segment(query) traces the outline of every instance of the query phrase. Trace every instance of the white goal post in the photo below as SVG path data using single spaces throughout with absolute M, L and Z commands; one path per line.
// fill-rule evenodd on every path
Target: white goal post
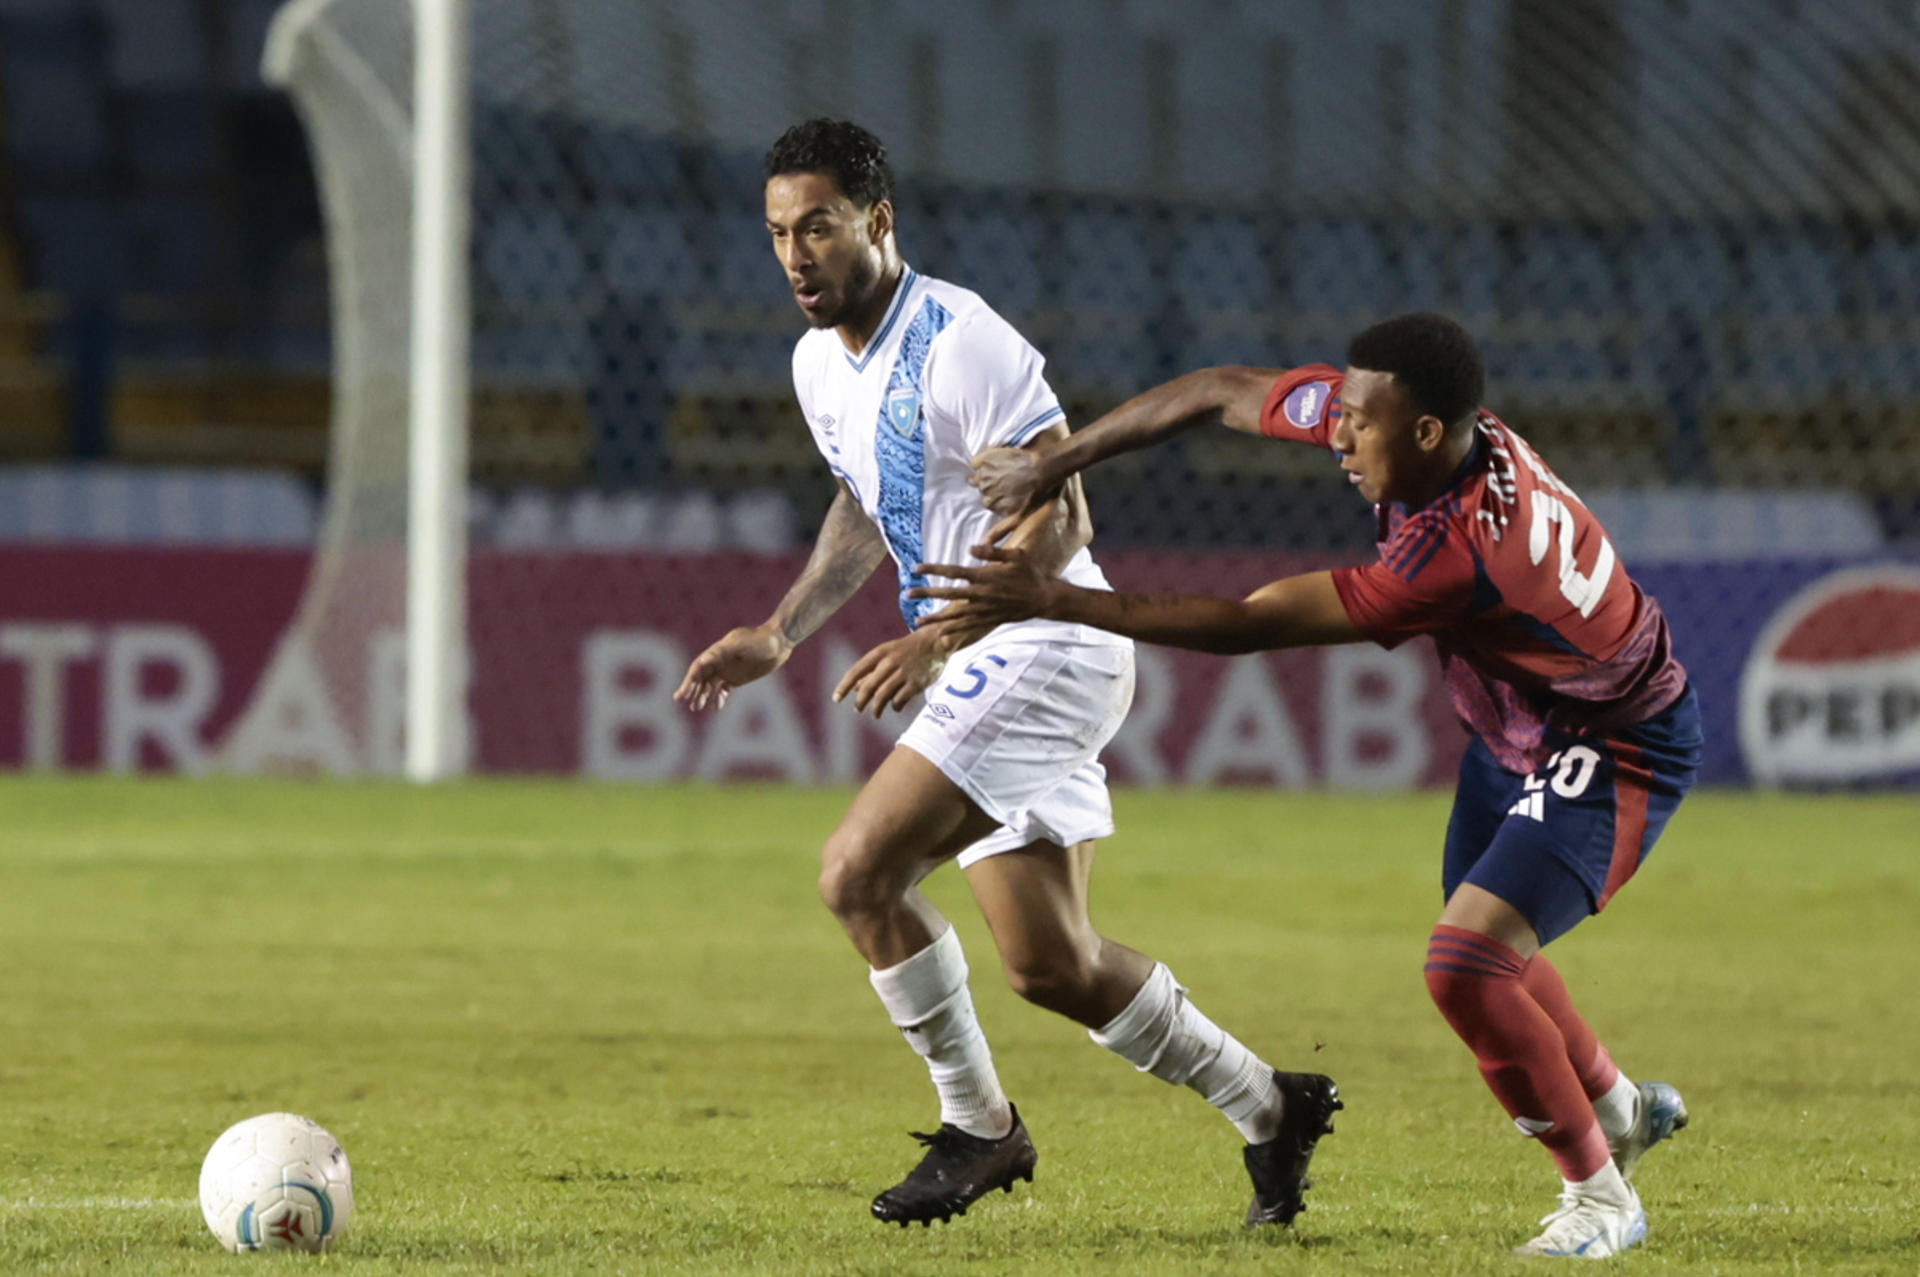
M 470 0 L 295 0 L 277 14 L 262 58 L 265 79 L 289 93 L 307 128 L 321 198 L 332 293 L 334 352 L 326 514 L 308 588 L 250 703 L 223 745 L 224 762 L 233 770 L 404 774 L 420 782 L 464 773 L 472 751 L 467 729 L 466 538 L 470 314 Z
M 466 496 L 469 414 L 471 174 L 470 141 L 471 17 L 468 0 L 414 0 L 416 27 L 414 222 L 408 574 L 406 770 L 413 781 L 437 781 L 464 771 L 466 611 Z

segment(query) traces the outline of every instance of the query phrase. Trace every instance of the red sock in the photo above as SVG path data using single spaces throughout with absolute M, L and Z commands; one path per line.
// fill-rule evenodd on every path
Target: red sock
M 1559 1029 L 1567 1044 L 1569 1058 L 1589 1099 L 1596 1099 L 1606 1094 L 1618 1081 L 1619 1071 L 1609 1053 L 1574 1005 L 1563 978 L 1543 952 L 1527 962 L 1522 977 L 1523 987 Z
M 1484 1080 L 1523 1132 L 1541 1139 L 1567 1181 L 1582 1181 L 1599 1172 L 1611 1160 L 1605 1137 L 1569 1057 L 1567 1043 L 1556 1024 L 1522 985 L 1526 962 L 1508 946 L 1474 931 L 1442 925 L 1433 932 L 1425 970 L 1429 991 L 1442 1014 L 1475 1055 Z

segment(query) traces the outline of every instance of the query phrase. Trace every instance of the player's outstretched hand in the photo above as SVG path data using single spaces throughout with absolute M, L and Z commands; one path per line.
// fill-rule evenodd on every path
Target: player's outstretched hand
M 792 645 L 784 636 L 763 627 L 741 627 L 733 630 L 702 652 L 690 665 L 673 697 L 698 712 L 711 704 L 716 710 L 724 706 L 731 690 L 772 673 L 784 665 L 791 653 Z
M 972 553 L 983 562 L 973 566 L 921 564 L 915 570 L 920 575 L 946 577 L 967 583 L 959 586 L 922 586 L 909 591 L 909 597 L 960 601 L 968 604 L 964 614 L 956 613 L 949 622 L 949 609 L 926 619 L 921 628 L 961 622 L 996 625 L 1043 616 L 1052 602 L 1060 582 L 1040 570 L 1023 549 L 991 544 L 973 546 Z
M 847 671 L 832 694 L 836 704 L 851 695 L 856 712 L 871 712 L 878 720 L 887 709 L 900 710 L 938 679 L 947 657 L 936 632 L 923 629 L 909 635 L 882 643 L 869 651 Z
M 984 503 L 992 512 L 1003 517 L 1020 515 L 1031 508 L 1044 486 L 1038 458 L 1031 449 L 1000 446 L 985 450 L 973 458 L 970 484 L 980 491 Z

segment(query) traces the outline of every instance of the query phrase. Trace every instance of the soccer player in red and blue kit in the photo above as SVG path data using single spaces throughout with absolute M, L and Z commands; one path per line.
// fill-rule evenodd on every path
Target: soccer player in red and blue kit
M 1565 1182 L 1561 1206 L 1519 1253 L 1604 1259 L 1643 1240 L 1647 1217 L 1628 1177 L 1644 1152 L 1686 1124 L 1686 1106 L 1673 1086 L 1629 1081 L 1583 1018 L 1542 948 L 1603 907 L 1637 869 L 1696 776 L 1701 746 L 1698 708 L 1658 604 L 1631 579 L 1598 521 L 1518 434 L 1481 406 L 1484 366 L 1470 335 L 1445 316 L 1410 313 L 1368 328 L 1350 342 L 1345 371 L 1322 364 L 1286 371 L 1233 367 L 1197 371 L 1139 396 L 1070 438 L 1036 449 L 995 449 L 976 458 L 975 484 L 998 513 L 1021 512 L 1081 469 L 1114 454 L 1155 444 L 1204 421 L 1329 448 L 1378 516 L 1379 560 L 1366 566 L 1285 577 L 1241 599 L 1083 591 L 1042 572 L 1015 549 L 979 547 L 984 566 L 930 565 L 920 570 L 969 583 L 923 591 L 930 598 L 964 598 L 1002 622 L 1035 615 L 1103 628 L 1143 641 L 1224 654 L 1368 639 L 1390 647 L 1421 634 L 1433 635 L 1455 710 L 1470 732 L 1444 848 L 1444 907 L 1427 949 L 1426 984 L 1441 1013 L 1475 1055 L 1487 1084 L 1521 1130 L 1548 1148 Z

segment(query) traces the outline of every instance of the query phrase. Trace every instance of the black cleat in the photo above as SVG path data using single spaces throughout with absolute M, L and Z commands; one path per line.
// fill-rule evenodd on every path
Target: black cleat
M 1286 1226 L 1305 1208 L 1304 1193 L 1311 1185 L 1306 1173 L 1320 1137 L 1333 1132 L 1333 1113 L 1345 1107 L 1334 1081 L 1325 1075 L 1275 1072 L 1274 1079 L 1285 1100 L 1279 1134 L 1272 1140 L 1244 1148 L 1244 1160 L 1256 1192 L 1245 1219 L 1248 1228 L 1271 1224 Z
M 1011 1194 L 1015 1180 L 1032 1181 L 1038 1154 L 1015 1108 L 1010 1132 L 997 1140 L 978 1137 L 945 1123 L 934 1134 L 912 1133 L 928 1150 L 920 1163 L 902 1182 L 877 1196 L 872 1203 L 872 1213 L 878 1220 L 906 1227 L 916 1221 L 927 1227 L 935 1219 L 947 1222 L 955 1215 L 963 1215 L 974 1202 L 996 1187 Z

